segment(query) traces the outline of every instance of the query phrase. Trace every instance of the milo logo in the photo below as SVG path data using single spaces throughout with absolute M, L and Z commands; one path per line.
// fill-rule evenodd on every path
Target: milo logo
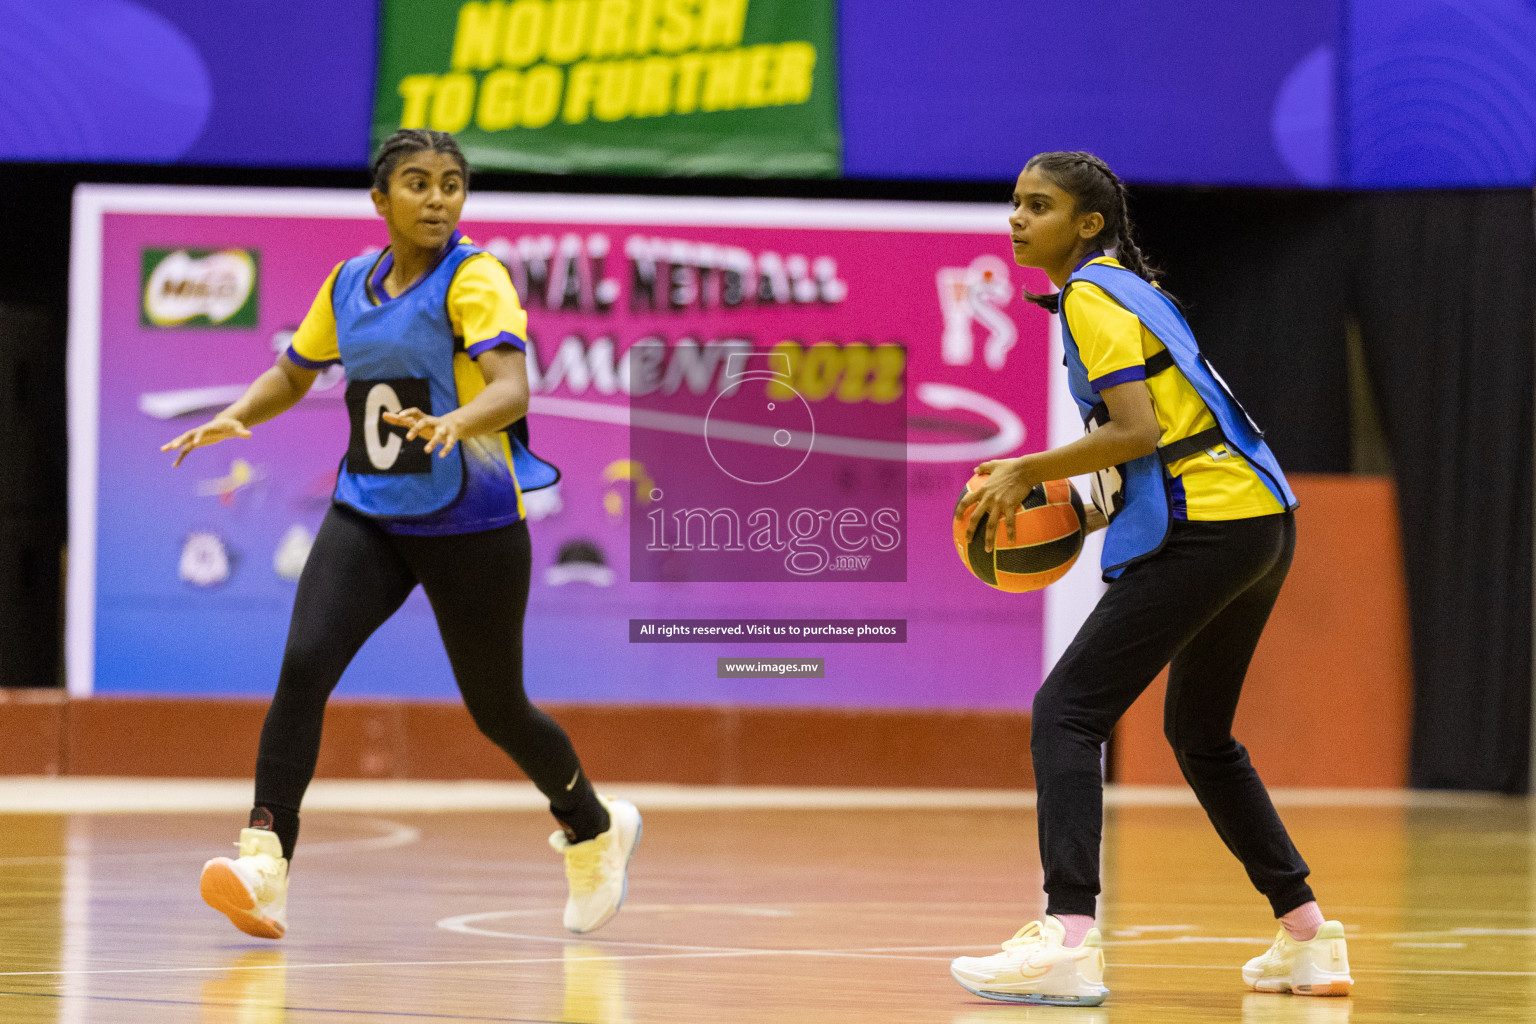
M 202 250 L 198 249 L 147 249 L 142 252 L 141 275 L 143 290 L 141 322 L 148 327 L 227 327 L 254 328 L 257 322 L 256 301 L 259 263 L 257 251 L 245 249 Z

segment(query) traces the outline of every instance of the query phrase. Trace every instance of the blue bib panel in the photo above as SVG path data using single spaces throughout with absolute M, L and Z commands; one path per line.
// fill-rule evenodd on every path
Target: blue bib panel
M 528 431 L 526 418 L 516 422 L 506 430 L 510 443 L 513 467 L 518 484 L 524 493 L 549 487 L 558 482 L 561 477 L 560 469 L 531 452 L 528 446 Z
M 379 257 L 373 253 L 348 260 L 339 271 L 332 291 L 339 352 L 348 379 L 346 398 L 352 430 L 347 455 L 338 474 L 334 500 L 368 516 L 403 519 L 426 516 L 452 505 L 463 492 L 466 476 L 461 444 L 446 458 L 426 454 L 421 438 L 405 444 L 405 429 L 384 423 L 381 413 L 415 406 L 432 415 L 443 415 L 459 406 L 454 370 L 456 339 L 446 306 L 448 290 L 459 264 L 482 250 L 468 244 L 453 245 L 434 269 L 404 293 L 379 305 L 372 303 L 364 283 Z
M 1136 317 L 1165 346 L 1176 367 L 1190 383 L 1215 418 L 1224 443 L 1247 461 L 1284 509 L 1294 509 L 1298 504 L 1278 463 L 1260 431 L 1204 357 L 1182 313 L 1166 295 L 1132 271 L 1110 265 L 1089 263 L 1078 268 L 1064 286 L 1058 314 L 1064 346 L 1070 390 L 1086 423 L 1090 421 L 1102 401 L 1094 390 L 1065 316 L 1065 295 L 1075 282 L 1086 281 L 1097 286 Z M 1100 567 L 1106 580 L 1117 578 L 1127 565 L 1155 554 L 1164 545 L 1172 522 L 1171 497 L 1162 458 L 1156 452 L 1117 466 L 1124 499 L 1118 510 L 1102 509 L 1110 518 Z

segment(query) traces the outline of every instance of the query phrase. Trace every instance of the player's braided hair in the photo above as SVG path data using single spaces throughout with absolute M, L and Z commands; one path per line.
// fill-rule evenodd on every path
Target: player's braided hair
M 1116 258 L 1123 266 L 1149 282 L 1155 282 L 1162 273 L 1148 264 L 1133 237 L 1133 226 L 1130 218 L 1126 186 L 1103 160 L 1086 151 L 1039 153 L 1028 161 L 1025 169 L 1037 169 L 1053 184 L 1073 197 L 1077 213 L 1099 212 L 1104 219 L 1103 229 L 1090 242 L 1090 248 L 1113 250 Z M 1053 313 L 1059 309 L 1059 294 L 1036 294 L 1025 291 L 1025 298 Z
M 459 166 L 464 178 L 464 185 L 467 190 L 469 182 L 469 171 L 466 159 L 452 135 L 446 132 L 423 129 L 400 129 L 387 138 L 381 146 L 372 166 L 373 188 L 382 192 L 387 192 L 390 177 L 402 158 L 412 153 L 431 151 L 451 156 Z

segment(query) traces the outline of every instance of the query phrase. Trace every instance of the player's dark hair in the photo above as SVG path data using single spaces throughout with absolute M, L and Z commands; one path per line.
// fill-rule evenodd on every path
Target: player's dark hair
M 423 129 L 400 129 L 384 141 L 374 161 L 372 171 L 373 179 L 372 188 L 387 193 L 389 181 L 393 172 L 403 158 L 414 153 L 430 151 L 451 156 L 459 166 L 463 176 L 466 190 L 469 183 L 469 170 L 466 159 L 452 135 L 446 132 Z
M 1090 242 L 1090 248 L 1107 250 L 1113 248 L 1115 257 L 1121 265 L 1149 282 L 1156 282 L 1162 272 L 1149 265 L 1135 242 L 1129 212 L 1126 186 L 1103 160 L 1087 152 L 1068 151 L 1037 154 L 1026 163 L 1025 170 L 1037 169 L 1054 185 L 1073 197 L 1077 214 L 1097 212 L 1104 218 L 1104 227 Z M 1024 298 L 1055 314 L 1059 308 L 1059 293 L 1035 294 L 1025 290 Z

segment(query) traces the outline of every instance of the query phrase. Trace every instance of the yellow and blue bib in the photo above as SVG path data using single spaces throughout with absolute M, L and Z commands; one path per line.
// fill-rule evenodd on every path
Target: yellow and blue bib
M 503 266 L 456 232 L 436 264 L 400 296 L 388 296 L 383 283 L 392 263 L 390 253 L 361 256 L 340 264 L 332 273 L 295 336 L 287 354 L 296 364 L 314 369 L 339 361 L 347 373 L 346 401 L 350 427 L 348 450 L 338 471 L 334 501 L 379 520 L 389 532 L 432 535 L 473 532 L 510 524 L 524 517 L 521 492 L 556 482 L 559 471 L 527 450 L 525 420 L 495 434 L 466 439 L 446 458 L 425 454 L 423 440 L 404 441 L 405 430 L 383 422 L 382 413 L 414 406 L 438 416 L 471 401 L 485 385 L 474 357 L 502 343 L 525 349 L 526 318 Z
M 1295 507 L 1295 499 L 1278 464 L 1259 431 L 1201 353 L 1182 314 L 1161 291 L 1107 257 L 1096 254 L 1076 269 L 1061 293 L 1060 318 L 1071 392 L 1090 431 L 1109 419 L 1099 392 L 1130 380 L 1146 380 L 1162 432 L 1158 452 L 1097 474 L 1094 500 L 1110 520 L 1102 564 L 1105 579 L 1114 579 L 1127 565 L 1160 551 L 1173 519 L 1222 520 L 1277 513 Z

